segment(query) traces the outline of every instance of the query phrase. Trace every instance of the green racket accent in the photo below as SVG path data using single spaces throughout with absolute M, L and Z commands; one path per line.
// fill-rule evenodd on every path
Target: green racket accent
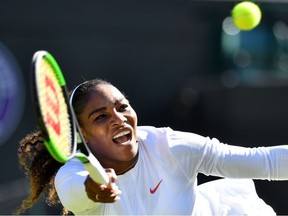
M 60 86 L 66 86 L 66 82 L 64 78 L 63 74 L 58 64 L 55 59 L 51 54 L 47 52 L 47 53 L 44 57 L 44 58 L 49 64 L 53 69 L 57 78 L 58 82 L 59 82 Z
M 77 160 L 78 158 L 83 164 L 84 162 L 84 164 L 89 162 L 89 160 L 88 160 L 86 155 L 85 157 L 85 155 L 81 153 L 77 153 L 76 158 L 77 156 Z
M 54 159 L 61 163 L 64 163 L 68 161 L 69 159 L 69 158 L 60 152 L 53 140 L 49 139 L 51 140 L 44 140 L 44 142 L 45 146 L 51 155 Z
M 39 125 L 42 131 L 44 131 L 44 143 L 51 156 L 60 163 L 64 163 L 69 160 L 73 152 L 73 145 L 72 122 L 68 99 L 65 79 L 58 64 L 52 55 L 47 52 L 40 52 L 39 56 L 38 56 L 35 70 L 39 112 L 40 112 Z

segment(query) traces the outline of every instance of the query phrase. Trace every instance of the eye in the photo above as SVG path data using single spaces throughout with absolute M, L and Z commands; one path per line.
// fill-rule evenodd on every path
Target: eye
M 124 104 L 122 104 L 118 110 L 119 112 L 123 112 L 126 111 L 129 106 L 130 105 Z
M 106 116 L 105 114 L 101 114 L 99 115 L 96 117 L 95 117 L 94 121 L 99 121 L 107 117 Z

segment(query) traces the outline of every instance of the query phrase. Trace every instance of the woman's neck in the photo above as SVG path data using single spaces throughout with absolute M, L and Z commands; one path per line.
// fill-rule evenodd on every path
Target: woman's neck
M 138 160 L 138 157 L 139 151 L 138 151 L 136 156 L 132 159 L 130 164 L 128 164 L 130 165 L 126 167 L 121 170 L 117 171 L 116 170 L 116 175 L 121 175 L 125 173 L 131 169 L 135 166 Z

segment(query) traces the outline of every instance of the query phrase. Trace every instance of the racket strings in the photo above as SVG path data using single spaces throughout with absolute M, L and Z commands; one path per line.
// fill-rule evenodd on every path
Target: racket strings
M 69 157 L 72 153 L 72 129 L 71 120 L 69 117 L 67 103 L 61 87 L 59 84 L 58 78 L 50 64 L 43 58 L 39 65 L 38 88 L 38 95 L 40 100 L 39 102 L 41 111 L 44 117 L 44 121 L 47 129 L 50 140 L 54 142 L 55 146 L 53 147 L 57 148 L 57 152 L 60 152 L 63 156 Z

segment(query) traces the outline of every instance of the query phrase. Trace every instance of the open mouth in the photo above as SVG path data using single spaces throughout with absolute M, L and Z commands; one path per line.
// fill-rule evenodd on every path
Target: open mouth
M 118 143 L 124 143 L 130 141 L 132 136 L 131 133 L 131 131 L 129 130 L 125 130 L 117 134 L 113 137 L 113 142 Z

